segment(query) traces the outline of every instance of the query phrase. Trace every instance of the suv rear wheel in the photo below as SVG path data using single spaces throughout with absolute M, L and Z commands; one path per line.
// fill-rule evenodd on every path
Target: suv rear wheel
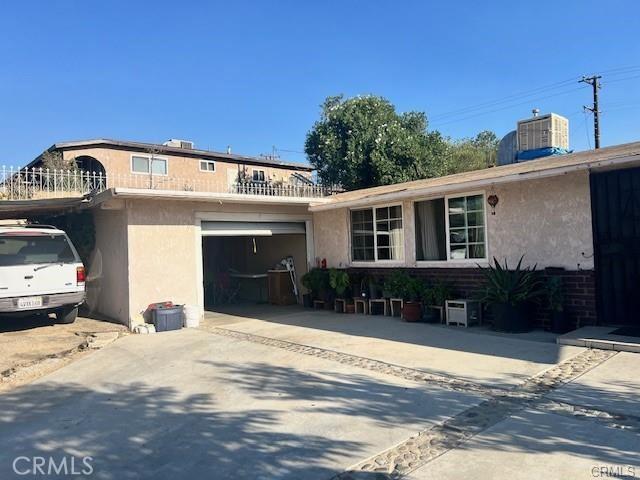
M 73 323 L 76 319 L 78 312 L 78 307 L 65 307 L 56 311 L 56 319 L 58 323 L 69 324 Z

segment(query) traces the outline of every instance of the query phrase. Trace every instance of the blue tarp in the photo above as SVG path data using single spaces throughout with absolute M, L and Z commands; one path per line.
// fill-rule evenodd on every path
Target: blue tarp
M 522 151 L 518 151 L 516 157 L 517 161 L 522 161 L 531 160 L 543 157 L 550 156 L 567 154 L 573 152 L 572 150 L 568 150 L 563 148 L 555 147 L 545 147 L 547 148 L 542 148 Z

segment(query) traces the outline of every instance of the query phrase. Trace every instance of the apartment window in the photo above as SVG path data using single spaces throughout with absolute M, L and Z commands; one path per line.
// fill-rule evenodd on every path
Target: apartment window
M 200 163 L 200 171 L 207 172 L 215 172 L 215 161 L 201 160 Z
M 147 174 L 151 173 L 155 175 L 167 175 L 168 167 L 168 160 L 164 158 L 153 157 L 153 161 L 150 156 L 143 156 L 133 155 L 131 161 L 131 171 L 134 173 L 142 173 Z
M 450 197 L 419 202 L 415 202 L 416 259 L 420 261 L 441 261 L 445 260 L 486 259 L 486 233 L 484 203 L 484 195 L 475 195 Z
M 255 170 L 255 168 L 252 172 L 252 180 L 255 182 L 265 182 L 266 177 L 265 176 L 265 171 L 263 170 Z
M 391 206 L 371 209 L 351 210 L 352 256 L 352 261 L 372 261 L 401 260 L 404 256 L 402 212 L 402 206 Z

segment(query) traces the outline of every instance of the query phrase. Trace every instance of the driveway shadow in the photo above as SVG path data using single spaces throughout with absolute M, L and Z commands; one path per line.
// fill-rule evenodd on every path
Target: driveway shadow
M 76 463 L 85 455 L 93 457 L 94 478 L 113 480 L 151 478 L 155 479 L 204 478 L 227 479 L 328 478 L 340 471 L 329 468 L 327 460 L 345 451 L 359 450 L 360 442 L 335 440 L 312 434 L 294 434 L 279 430 L 277 413 L 266 409 L 232 410 L 216 408 L 214 395 L 202 394 L 185 396 L 173 388 L 155 388 L 140 383 L 126 386 L 113 384 L 95 391 L 81 385 L 42 383 L 0 395 L 0 479 L 25 478 L 12 473 L 12 463 L 17 456 L 52 456 L 59 460 L 63 455 L 76 456 Z

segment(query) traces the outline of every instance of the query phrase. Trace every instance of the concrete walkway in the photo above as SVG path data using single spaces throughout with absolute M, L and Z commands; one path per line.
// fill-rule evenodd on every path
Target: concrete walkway
M 12 473 L 12 462 L 18 455 L 93 457 L 93 479 L 159 478 L 274 479 L 383 478 L 400 472 L 411 478 L 529 478 L 543 475 L 547 478 L 592 478 L 591 466 L 624 464 L 640 470 L 640 422 L 633 403 L 640 392 L 640 356 L 623 357 L 619 354 L 405 323 L 390 318 L 336 315 L 332 313 L 261 307 L 260 311 L 240 310 L 233 315 L 209 314 L 201 329 L 126 337 L 30 385 L 0 395 L 0 478 L 25 478 Z

